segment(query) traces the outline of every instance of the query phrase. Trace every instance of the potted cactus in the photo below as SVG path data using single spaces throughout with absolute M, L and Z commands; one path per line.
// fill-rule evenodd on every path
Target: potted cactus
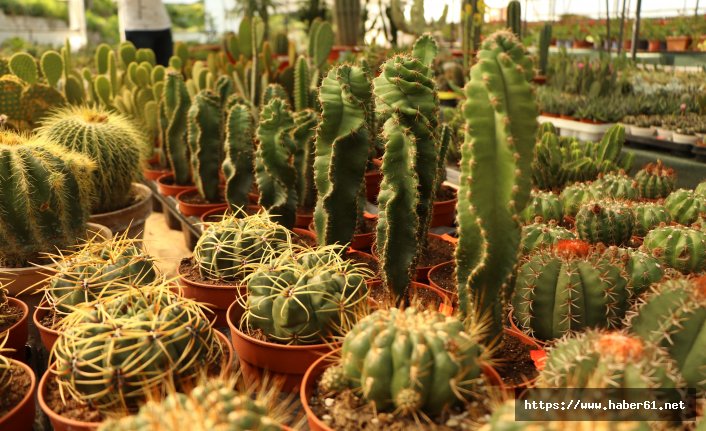
M 645 199 L 659 199 L 666 198 L 675 188 L 676 178 L 676 174 L 673 169 L 665 166 L 659 158 L 655 163 L 648 163 L 639 171 L 635 175 L 635 180 L 640 198 Z
M 6 430 L 29 431 L 33 429 L 35 413 L 34 395 L 36 387 L 36 378 L 31 368 L 25 364 L 11 357 L 12 351 L 6 347 L 8 334 L 0 335 L 0 427 Z

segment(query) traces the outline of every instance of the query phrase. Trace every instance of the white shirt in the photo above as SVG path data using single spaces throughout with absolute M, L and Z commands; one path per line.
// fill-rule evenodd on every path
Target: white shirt
M 118 6 L 121 28 L 126 31 L 157 30 L 164 30 L 171 27 L 171 22 L 165 6 L 161 0 L 118 0 Z

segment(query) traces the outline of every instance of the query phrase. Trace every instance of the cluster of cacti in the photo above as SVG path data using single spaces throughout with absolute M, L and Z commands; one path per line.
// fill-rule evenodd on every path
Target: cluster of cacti
M 520 327 L 542 340 L 551 340 L 567 334 L 593 327 L 610 328 L 618 327 L 628 308 L 632 294 L 629 277 L 622 262 L 609 255 L 603 255 L 600 250 L 593 250 L 585 256 L 558 248 L 539 250 L 525 257 L 517 273 L 512 301 L 514 318 Z
M 270 257 L 273 253 L 287 249 L 291 244 L 290 232 L 278 223 L 266 213 L 247 216 L 241 213 L 224 216 L 222 220 L 216 223 L 211 223 L 202 234 L 195 247 L 193 256 L 202 277 L 212 280 L 218 280 L 227 282 L 242 281 L 253 269 L 249 266 Z
M 164 391 L 169 381 L 180 388 L 223 360 L 222 347 L 201 306 L 171 291 L 172 286 L 165 283 L 130 289 L 128 285 L 125 292 L 94 303 L 90 306 L 76 311 L 64 318 L 59 336 L 52 350 L 55 365 L 50 371 L 55 377 L 62 394 L 84 403 L 88 403 L 102 412 L 123 411 L 134 408 L 151 396 Z
M 181 73 L 174 71 L 169 71 L 166 75 L 162 98 L 160 105 L 160 115 L 164 115 L 164 121 L 160 121 L 160 125 L 165 153 L 169 161 L 175 184 L 180 185 L 187 185 L 191 183 L 191 175 L 187 139 L 188 110 L 190 109 L 191 100 Z
M 662 224 L 670 224 L 672 219 L 670 213 L 666 210 L 662 204 L 650 202 L 640 202 L 638 203 L 634 203 L 631 207 L 635 216 L 634 234 L 640 237 L 644 237 L 648 232 Z
M 576 228 L 579 238 L 595 244 L 600 243 L 608 245 L 622 245 L 627 243 L 631 240 L 635 224 L 635 216 L 631 208 L 626 204 L 619 201 L 600 201 L 588 203 L 582 206 L 576 216 Z
M 39 254 L 72 245 L 85 231 L 85 224 L 88 218 L 93 191 L 91 178 L 96 165 L 87 157 L 39 137 L 28 137 L 0 130 L 0 159 L 2 163 L 0 170 L 0 189 L 6 197 L 0 204 L 0 241 L 3 245 L 0 249 L 0 264 L 7 267 L 22 266 Z
M 591 184 L 598 192 L 601 197 L 619 200 L 634 200 L 639 197 L 639 193 L 636 181 L 621 171 L 622 172 L 600 175 L 599 178 Z
M 225 198 L 231 209 L 244 208 L 248 203 L 248 194 L 251 190 L 254 182 L 253 164 L 255 147 L 253 142 L 254 136 L 254 122 L 250 108 L 243 103 L 234 103 L 227 111 L 224 127 L 225 131 L 224 144 L 224 157 L 222 168 L 225 178 Z
M 649 163 L 642 169 L 635 174 L 635 179 L 640 198 L 645 199 L 658 199 L 667 197 L 675 188 L 676 176 L 673 169 L 667 167 L 658 159 L 656 163 Z
M 574 239 L 576 238 L 574 233 L 562 227 L 558 226 L 554 220 L 547 223 L 539 222 L 526 225 L 522 227 L 522 234 L 520 248 L 522 254 L 528 254 L 536 249 L 550 247 L 557 243 L 557 241 L 564 239 Z
M 316 186 L 318 194 L 315 213 L 315 223 L 318 240 L 322 244 L 344 244 L 350 242 L 363 211 L 365 202 L 364 185 L 364 176 L 372 146 L 372 134 L 368 118 L 373 114 L 367 110 L 372 97 L 370 83 L 363 69 L 356 66 L 343 65 L 331 69 L 323 81 L 319 91 L 319 98 L 322 109 L 321 123 L 316 133 L 316 158 L 314 164 Z
M 551 43 L 552 37 L 552 24 L 545 23 L 542 29 L 539 33 L 538 40 L 538 71 L 541 76 L 547 76 L 549 54 L 549 47 Z
M 643 249 L 667 266 L 685 274 L 692 273 L 698 273 L 706 270 L 706 233 L 699 230 L 680 226 L 660 226 L 650 231 L 645 237 L 643 243 Z
M 403 310 L 393 308 L 377 311 L 363 318 L 344 338 L 340 362 L 326 370 L 321 379 L 320 388 L 324 393 L 337 392 L 349 388 L 360 394 L 364 400 L 373 403 L 377 411 L 393 410 L 405 414 L 415 414 L 422 412 L 432 417 L 470 398 L 480 379 L 482 363 L 485 352 L 476 334 L 469 330 L 457 319 L 432 310 L 422 311 L 410 307 Z
M 201 197 L 208 202 L 218 202 L 221 198 L 219 183 L 219 173 L 221 165 L 221 156 L 223 149 L 223 143 L 221 139 L 221 127 L 222 129 L 220 98 L 213 92 L 209 90 L 202 90 L 195 96 L 187 114 L 187 140 L 189 149 L 191 169 L 193 180 Z
M 420 252 L 425 248 L 435 192 L 438 186 L 437 169 L 439 154 L 439 104 L 431 67 L 438 50 L 436 43 L 430 35 L 423 35 L 415 43 L 411 54 L 396 55 L 382 66 L 380 77 L 373 79 L 376 111 L 380 119 L 384 120 L 383 133 L 385 148 L 381 169 L 383 177 L 378 198 L 379 212 L 376 235 L 377 253 L 380 257 L 382 278 L 388 289 L 399 299 L 405 296 Z
M 104 213 L 124 208 L 132 204 L 135 197 L 131 192 L 132 183 L 141 177 L 141 152 L 146 136 L 137 128 L 132 120 L 120 114 L 109 111 L 99 107 L 94 108 L 70 106 L 54 112 L 42 122 L 42 127 L 38 131 L 39 136 L 59 144 L 70 150 L 85 154 L 95 162 L 97 168 L 92 175 L 95 192 L 95 200 L 93 206 L 93 213 Z
M 589 184 L 579 182 L 568 186 L 563 189 L 560 196 L 565 216 L 575 217 L 583 205 L 600 198 L 599 192 Z
M 533 94 L 528 80 L 533 74 L 531 61 L 525 54 L 524 48 L 512 33 L 501 31 L 486 38 L 478 55 L 478 60 L 471 70 L 471 79 L 465 89 L 467 98 L 463 109 L 467 124 L 460 166 L 457 217 L 459 238 L 456 250 L 457 281 L 461 314 L 467 317 L 478 311 L 486 313 L 491 317 L 489 338 L 498 338 L 502 333 L 504 316 L 501 298 L 509 295 L 508 283 L 517 262 L 521 238 L 520 213 L 526 206 L 530 196 L 531 182 L 530 174 L 534 150 L 537 112 Z M 503 171 L 506 175 L 498 176 Z
M 563 207 L 559 195 L 551 192 L 546 192 L 533 190 L 530 196 L 530 200 L 527 206 L 521 213 L 522 220 L 526 224 L 534 222 L 539 218 L 541 222 L 547 222 L 552 221 L 561 222 L 563 218 Z
M 272 257 L 255 266 L 245 280 L 247 287 L 247 298 L 243 300 L 245 309 L 240 326 L 252 330 L 260 330 L 269 341 L 286 344 L 319 344 L 327 342 L 332 336 L 338 336 L 345 333 L 355 321 L 357 313 L 365 303 L 367 295 L 366 279 L 372 276 L 366 269 L 343 258 L 344 248 L 338 244 L 316 248 L 301 250 L 291 249 L 282 253 L 274 253 Z
M 518 39 L 522 39 L 522 27 L 521 4 L 519 0 L 513 0 L 508 3 L 506 10 L 506 27 L 515 34 Z
M 691 190 L 683 189 L 678 189 L 668 195 L 664 202 L 664 206 L 670 214 L 674 222 L 687 226 L 697 221 L 701 215 L 706 214 L 706 198 L 705 198 Z
M 390 5 L 391 11 L 390 18 L 396 29 L 408 34 L 417 35 L 427 32 L 432 32 L 442 27 L 446 24 L 446 20 L 448 13 L 448 5 L 444 5 L 441 15 L 438 20 L 430 22 L 426 21 L 425 9 L 423 0 L 412 0 L 410 11 L 410 21 L 406 19 L 403 5 L 401 0 L 392 0 Z

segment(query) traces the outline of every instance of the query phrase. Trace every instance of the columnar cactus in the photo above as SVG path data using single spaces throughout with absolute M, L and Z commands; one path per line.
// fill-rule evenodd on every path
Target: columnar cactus
M 384 120 L 383 133 L 385 148 L 382 165 L 383 179 L 378 199 L 379 213 L 377 228 L 377 253 L 381 260 L 382 277 L 385 284 L 396 297 L 403 298 L 411 280 L 411 274 L 416 266 L 419 252 L 425 248 L 432 207 L 437 186 L 438 141 L 439 137 L 438 122 L 439 102 L 430 66 L 439 49 L 431 35 L 424 35 L 415 42 L 412 55 L 397 55 L 383 64 L 381 75 L 374 80 L 374 90 L 377 114 Z
M 315 138 L 316 130 L 319 123 L 319 116 L 313 109 L 306 109 L 294 113 L 293 117 L 295 125 L 291 132 L 292 138 L 294 144 L 293 159 L 293 163 L 296 170 L 297 207 L 305 213 L 311 213 L 314 209 L 317 197 L 317 193 L 314 182 Z
M 530 200 L 526 208 L 522 211 L 521 216 L 525 224 L 532 223 L 538 218 L 545 222 L 554 221 L 561 222 L 563 218 L 563 207 L 560 199 L 558 195 L 551 192 L 545 192 L 533 190 L 530 197 Z
M 619 326 L 629 306 L 629 300 L 632 294 L 628 276 L 621 261 L 610 256 L 603 256 L 599 250 L 594 250 L 584 256 L 556 248 L 536 251 L 525 258 L 517 273 L 514 294 L 512 298 L 513 316 L 521 328 L 530 332 L 537 338 L 543 340 L 551 340 L 570 333 L 593 327 L 614 328 Z
M 581 207 L 576 217 L 576 228 L 579 238 L 594 243 L 602 243 L 608 245 L 620 245 L 628 243 L 632 236 L 635 223 L 635 215 L 630 207 L 619 202 L 600 201 L 586 204 Z
M 181 73 L 176 71 L 169 71 L 166 76 L 162 99 L 162 103 L 166 120 L 166 129 L 161 130 L 164 137 L 164 144 L 174 176 L 174 182 L 178 185 L 187 185 L 191 183 L 191 177 L 187 141 L 187 116 L 191 101 Z
M 537 108 L 528 80 L 533 74 L 531 60 L 525 56 L 525 51 L 514 35 L 505 30 L 488 36 L 478 54 L 478 61 L 471 70 L 471 79 L 465 90 L 467 98 L 463 109 L 467 122 L 465 142 L 463 146 L 459 184 L 457 215 L 459 237 L 456 253 L 457 274 L 460 308 L 463 315 L 471 315 L 471 306 L 493 316 L 489 337 L 499 337 L 502 332 L 504 316 L 501 298 L 509 296 L 508 281 L 516 265 L 521 238 L 520 213 L 526 206 L 530 195 L 532 164 L 535 143 Z M 498 177 L 498 172 L 507 173 Z
M 71 150 L 85 154 L 95 161 L 97 168 L 94 172 L 93 179 L 96 197 L 93 207 L 93 213 L 104 213 L 128 207 L 135 199 L 131 191 L 132 183 L 140 178 L 141 172 L 142 155 L 141 150 L 146 138 L 128 117 L 99 108 L 78 107 L 70 106 L 55 112 L 45 120 L 38 132 L 40 136 L 58 143 Z
M 662 204 L 650 202 L 640 202 L 632 205 L 632 208 L 635 215 L 636 221 L 634 230 L 634 234 L 643 238 L 649 231 L 662 224 L 668 225 L 672 220 L 670 213 L 666 210 Z
M 562 227 L 558 226 L 556 222 L 552 221 L 546 223 L 539 222 L 522 226 L 522 237 L 520 247 L 522 254 L 528 254 L 536 249 L 552 247 L 558 240 L 567 239 L 576 239 L 574 233 Z
M 522 39 L 522 28 L 521 5 L 518 0 L 513 0 L 508 3 L 507 7 L 506 16 L 506 26 L 518 39 Z
M 658 285 L 639 302 L 635 313 L 628 319 L 629 331 L 650 342 L 656 343 L 665 349 L 676 362 L 688 386 L 697 388 L 700 392 L 706 390 L 706 353 L 703 348 L 703 334 L 706 327 L 706 277 L 670 280 Z
M 403 414 L 416 414 L 420 411 L 431 415 L 435 415 L 463 401 L 478 383 L 481 372 L 481 365 L 485 352 L 475 333 L 467 331 L 459 320 L 432 310 L 421 311 L 409 307 L 403 310 L 394 308 L 378 310 L 362 319 L 346 336 L 343 343 L 340 363 L 327 369 L 322 377 L 320 389 L 325 392 L 332 392 L 350 388 L 362 394 L 363 399 L 374 404 L 377 411 L 394 410 Z M 452 351 L 444 346 L 454 346 Z
M 659 199 L 667 197 L 675 188 L 676 176 L 674 170 L 663 165 L 660 159 L 655 163 L 649 163 L 642 169 L 636 173 L 635 178 L 640 197 L 644 199 Z
M 89 403 L 101 412 L 122 411 L 136 407 L 150 396 L 164 391 L 166 382 L 173 382 L 179 389 L 224 359 L 221 346 L 202 306 L 171 291 L 172 286 L 165 283 L 133 289 L 94 303 L 89 307 L 77 310 L 63 319 L 59 336 L 52 351 L 56 366 L 51 369 L 63 394 L 83 403 Z
M 42 252 L 48 252 L 74 244 L 77 238 L 82 236 L 89 213 L 93 189 L 91 180 L 95 165 L 89 158 L 40 137 L 28 137 L 0 130 L 0 158 L 3 162 L 0 171 L 0 188 L 6 198 L 0 204 L 0 261 L 1 266 L 22 266 Z
M 306 57 L 300 56 L 296 62 L 294 70 L 294 106 L 296 111 L 300 111 L 310 107 L 309 100 L 310 79 L 311 79 L 308 63 Z
M 248 204 L 248 194 L 251 190 L 254 179 L 253 167 L 254 161 L 254 122 L 250 108 L 246 104 L 235 103 L 227 112 L 227 116 L 225 120 L 225 131 L 224 150 L 225 156 L 222 167 L 225 178 L 225 198 L 231 209 L 242 208 Z
M 674 222 L 687 226 L 697 221 L 700 216 L 706 212 L 706 199 L 693 191 L 685 189 L 678 189 L 669 194 L 664 202 L 664 206 L 670 214 Z
M 622 172 L 618 173 L 601 175 L 598 180 L 592 183 L 592 186 L 598 190 L 598 194 L 605 198 L 628 200 L 636 200 L 639 196 L 639 191 L 637 182 Z
M 706 233 L 699 230 L 680 226 L 661 226 L 649 232 L 644 238 L 643 247 L 646 251 L 656 257 L 664 264 L 685 274 L 692 273 L 698 273 L 706 270 Z
M 330 70 L 319 89 L 319 98 L 322 109 L 322 118 L 316 137 L 315 179 L 318 195 L 315 213 L 315 225 L 320 244 L 349 243 L 353 236 L 358 219 L 362 214 L 365 196 L 361 196 L 368 157 L 372 146 L 372 135 L 368 118 L 372 113 L 366 110 L 372 97 L 370 84 L 365 73 L 359 66 L 341 65 Z
M 300 251 L 290 249 L 256 266 L 245 280 L 248 294 L 244 305 L 245 312 L 241 321 L 241 327 L 262 331 L 267 339 L 272 342 L 297 345 L 326 343 L 332 336 L 339 336 L 347 330 L 347 325 L 355 320 L 356 310 L 361 308 L 367 296 L 366 279 L 372 275 L 365 269 L 343 258 L 344 246 L 332 245 Z
M 539 74 L 543 76 L 547 76 L 549 53 L 549 47 L 551 43 L 552 35 L 552 24 L 545 23 L 542 29 L 539 34 L 538 47 L 538 64 Z
M 222 149 L 220 100 L 216 94 L 209 90 L 205 90 L 198 93 L 188 111 L 187 141 L 189 146 L 190 158 L 193 180 L 202 198 L 209 202 L 217 202 L 221 199 L 219 187 L 219 174 Z
M 592 201 L 599 199 L 601 196 L 598 190 L 585 183 L 575 183 L 564 188 L 560 195 L 565 216 L 575 217 L 583 205 Z

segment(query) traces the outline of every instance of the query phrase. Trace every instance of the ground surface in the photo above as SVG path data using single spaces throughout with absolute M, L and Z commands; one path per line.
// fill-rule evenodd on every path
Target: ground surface
M 169 229 L 162 213 L 153 212 L 146 222 L 144 239 L 145 247 L 150 254 L 157 259 L 157 264 L 161 271 L 168 277 L 174 277 L 180 260 L 191 255 L 191 252 L 187 249 L 182 232 Z

